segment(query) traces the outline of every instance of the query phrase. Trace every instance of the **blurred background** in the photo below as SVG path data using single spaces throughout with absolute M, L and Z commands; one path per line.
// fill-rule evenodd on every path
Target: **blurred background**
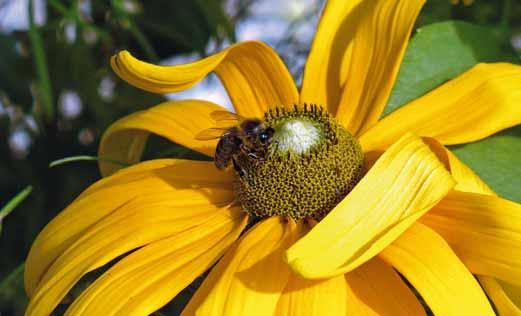
M 183 63 L 209 55 L 235 42 L 254 39 L 265 41 L 279 51 L 298 83 L 323 4 L 323 0 L 173 0 L 165 1 L 113 0 L 0 0 L 0 207 L 7 205 L 0 217 L 0 315 L 22 315 L 27 301 L 22 287 L 23 262 L 33 240 L 46 223 L 77 196 L 85 188 L 99 178 L 95 156 L 100 137 L 109 124 L 129 113 L 152 106 L 167 99 L 180 98 L 196 98 L 209 100 L 231 108 L 230 102 L 218 80 L 212 75 L 190 90 L 174 95 L 153 95 L 134 88 L 115 77 L 109 66 L 109 56 L 122 49 L 127 49 L 141 59 L 165 65 Z M 444 0 L 430 0 L 425 7 L 417 23 L 418 27 L 446 20 L 461 20 L 485 27 L 493 33 L 498 44 L 496 55 L 517 63 L 521 49 L 521 2 L 507 0 L 501 1 L 477 0 L 472 3 Z M 196 157 L 186 149 L 155 138 L 145 151 L 148 157 Z M 4 218 L 7 208 L 13 212 Z M 8 204 L 15 195 L 18 201 Z M 67 157 L 77 157 L 64 161 L 59 160 Z M 15 202 L 22 202 L 13 210 Z

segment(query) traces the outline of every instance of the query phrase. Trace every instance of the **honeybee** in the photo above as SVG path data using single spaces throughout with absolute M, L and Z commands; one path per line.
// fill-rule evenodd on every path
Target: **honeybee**
M 261 120 L 255 119 L 247 119 L 237 114 L 225 111 L 215 111 L 209 114 L 217 123 L 217 127 L 204 130 L 195 136 L 196 140 L 208 140 L 220 138 L 215 150 L 214 161 L 217 168 L 222 170 L 228 167 L 231 161 L 236 172 L 242 177 L 247 173 L 240 165 L 237 158 L 240 154 L 244 154 L 251 158 L 262 160 L 267 153 L 269 145 L 271 144 L 273 139 L 274 129 L 265 125 Z

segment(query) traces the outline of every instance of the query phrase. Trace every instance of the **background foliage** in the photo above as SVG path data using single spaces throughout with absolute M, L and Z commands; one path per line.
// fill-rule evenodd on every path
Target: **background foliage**
M 128 49 L 142 59 L 161 63 L 182 62 L 209 54 L 237 40 L 258 39 L 266 41 L 279 51 L 298 81 L 322 4 L 320 0 L 289 1 L 257 0 L 136 1 L 116 0 L 106 1 L 90 0 L 48 1 L 0 0 L 0 206 L 5 206 L 0 211 L 0 315 L 22 315 L 27 301 L 22 287 L 23 262 L 32 241 L 45 224 L 87 186 L 99 178 L 95 158 L 85 158 L 81 161 L 62 163 L 50 168 L 49 163 L 61 158 L 80 155 L 95 157 L 100 135 L 109 124 L 124 115 L 159 103 L 167 97 L 142 92 L 115 78 L 108 65 L 109 57 L 118 50 Z M 461 73 L 479 62 L 504 61 L 519 63 L 521 47 L 521 2 L 508 0 L 498 1 L 476 0 L 472 6 L 453 5 L 447 0 L 430 0 L 417 21 L 417 28 L 407 52 L 385 114 Z M 455 154 L 471 165 L 501 196 L 521 202 L 521 127 L 516 127 L 477 143 L 454 147 Z M 210 78 L 188 92 L 187 96 L 211 99 L 228 103 L 215 78 Z M 185 148 L 168 146 L 160 139 L 154 139 L 147 150 L 147 157 L 183 156 L 192 155 Z M 193 285 L 163 311 L 175 315 L 193 290 Z M 12 27 L 17 14 L 27 17 L 25 25 Z M 43 21 L 29 12 L 44 13 Z M 15 12 L 10 8 L 14 3 L 22 9 Z

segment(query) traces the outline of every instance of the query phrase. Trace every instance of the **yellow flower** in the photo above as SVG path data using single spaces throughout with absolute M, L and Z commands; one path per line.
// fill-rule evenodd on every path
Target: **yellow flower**
M 459 144 L 475 141 L 521 122 L 521 67 L 509 64 L 481 64 L 380 120 L 398 72 L 410 34 L 424 0 L 328 1 L 308 57 L 300 94 L 283 62 L 271 48 L 259 42 L 243 42 L 199 61 L 179 66 L 156 66 L 135 59 L 126 51 L 112 58 L 113 69 L 127 82 L 151 92 L 170 93 L 190 88 L 212 71 L 219 76 L 240 116 L 259 119 L 274 106 L 298 117 L 304 103 L 321 105 L 362 145 L 367 171 L 352 190 L 319 223 L 297 215 L 283 216 L 278 209 L 245 231 L 252 209 L 244 211 L 235 194 L 250 184 L 232 171 L 218 171 L 212 162 L 167 159 L 139 162 L 150 132 L 212 157 L 217 142 L 195 140 L 196 134 L 215 125 L 210 113 L 223 108 L 209 102 L 194 100 L 168 102 L 119 120 L 105 132 L 98 155 L 136 165 L 126 168 L 107 162 L 99 163 L 104 178 L 90 187 L 41 231 L 28 256 L 25 273 L 25 287 L 30 299 L 27 315 L 48 315 L 84 275 L 110 263 L 109 268 L 72 302 L 68 315 L 147 315 L 161 308 L 196 278 L 211 268 L 210 273 L 182 313 L 188 315 L 263 315 L 426 315 L 418 294 L 436 315 L 495 315 L 485 291 L 501 315 L 520 314 L 521 272 L 521 205 L 496 197 L 491 189 L 442 145 Z M 282 200 L 275 190 L 265 201 L 303 206 L 301 200 Z M 278 169 L 270 176 L 256 178 L 262 187 L 280 178 Z M 332 142 L 316 155 L 329 154 L 338 145 Z M 313 177 L 308 190 L 328 189 L 314 186 Z M 345 166 L 340 165 L 334 172 L 341 175 Z M 262 208 L 262 202 L 252 201 L 257 207 Z M 407 286 L 396 270 L 409 282 Z M 309 158 L 320 165 L 321 159 Z M 249 173 L 258 171 L 249 165 Z

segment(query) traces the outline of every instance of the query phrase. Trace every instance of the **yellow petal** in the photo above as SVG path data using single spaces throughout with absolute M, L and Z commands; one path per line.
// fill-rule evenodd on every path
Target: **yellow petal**
M 387 264 L 377 257 L 375 257 L 361 266 L 345 275 L 348 286 L 348 310 L 347 315 L 373 315 L 377 316 L 408 315 L 425 315 L 424 309 L 412 291 L 407 286 L 396 272 Z
M 261 222 L 244 235 L 234 248 L 230 250 L 211 272 L 184 310 L 182 315 L 225 315 L 229 316 L 240 315 L 272 315 L 275 310 L 280 296 L 287 282 L 290 273 L 289 269 L 282 259 L 282 254 L 293 241 L 297 238 L 298 232 L 296 225 L 291 220 L 287 221 L 278 217 L 271 217 Z
M 480 193 L 484 194 L 495 195 L 495 194 L 486 183 L 481 180 L 473 171 L 456 157 L 453 153 L 446 149 L 449 161 L 451 174 L 457 183 L 455 189 L 460 191 Z
M 454 185 L 452 178 L 442 164 L 423 142 L 415 136 L 408 134 L 387 150 L 351 192 L 321 221 L 305 236 L 293 245 L 286 253 L 286 259 L 296 272 L 307 278 L 321 278 L 341 274 L 352 270 L 370 259 L 390 243 L 441 199 Z
M 344 85 L 337 113 L 337 118 L 341 124 L 347 128 L 352 134 L 357 135 L 375 124 L 378 120 L 386 104 L 398 73 L 415 20 L 426 0 L 384 0 L 382 1 L 364 1 L 352 12 L 352 18 L 356 20 L 357 27 L 354 36 L 351 55 Z
M 347 285 L 342 275 L 323 280 L 313 280 L 305 279 L 293 273 L 291 273 L 287 284 L 279 300 L 276 311 L 273 315 L 280 316 L 298 316 L 302 315 L 311 316 L 329 316 L 346 315 L 347 291 Z
M 251 41 L 234 45 L 216 54 L 192 63 L 173 66 L 157 66 L 137 60 L 126 51 L 121 52 L 113 57 L 111 61 L 112 68 L 123 79 L 133 85 L 148 91 L 159 93 L 177 92 L 190 88 L 213 71 L 217 74 L 227 91 L 238 113 L 246 117 L 261 117 L 268 108 L 274 106 L 291 106 L 298 101 L 298 94 L 291 75 L 282 61 L 275 51 L 263 42 Z
M 495 194 L 486 183 L 482 180 L 467 166 L 462 162 L 447 148 L 435 139 L 430 137 L 422 137 L 423 141 L 427 143 L 431 149 L 444 164 L 449 171 L 456 182 L 455 190 L 467 192 L 471 192 L 491 195 L 495 195 Z
M 335 114 L 339 103 L 342 88 L 345 81 L 345 70 L 349 65 L 353 40 L 353 35 L 356 34 L 358 20 L 355 13 L 360 10 L 354 11 L 362 0 L 355 0 L 349 1 L 341 0 L 329 0 L 326 3 L 319 23 L 316 32 L 305 67 L 302 84 L 300 102 L 303 103 L 312 103 L 319 104 L 327 108 L 330 113 Z
M 486 296 L 477 281 L 442 238 L 429 228 L 419 223 L 415 223 L 389 246 L 381 252 L 380 257 L 400 272 L 412 285 L 424 299 L 435 315 L 483 315 L 495 315 Z
M 343 275 L 338 276 L 322 280 L 312 280 L 303 278 L 291 272 L 288 281 L 278 302 L 274 315 L 283 316 L 297 316 L 302 315 L 315 316 L 333 316 L 346 314 L 347 292 L 347 285 Z M 299 238 L 307 233 L 317 223 L 313 220 L 309 220 L 300 231 Z
M 75 243 L 85 235 L 88 230 L 93 231 L 95 225 L 100 227 L 105 223 L 111 223 L 111 219 L 117 216 L 125 218 L 126 214 L 134 214 L 133 218 L 154 221 L 149 215 L 154 214 L 147 207 L 153 208 L 161 212 L 167 212 L 166 216 L 181 220 L 196 217 L 206 212 L 213 212 L 217 209 L 233 201 L 234 195 L 231 186 L 232 177 L 224 177 L 222 172 L 217 171 L 211 162 L 202 162 L 178 160 L 160 160 L 147 162 L 145 167 L 138 165 L 126 169 L 95 184 L 57 216 L 45 227 L 36 239 L 26 260 L 25 279 L 25 287 L 28 294 L 32 296 L 43 275 L 54 261 Z M 142 229 L 146 228 L 143 222 Z
M 154 195 L 145 200 L 136 199 L 96 224 L 83 233 L 81 237 L 63 252 L 52 264 L 44 274 L 29 303 L 28 314 L 33 315 L 48 315 L 63 298 L 67 293 L 85 274 L 102 266 L 122 255 L 135 249 L 160 240 L 199 225 L 217 215 L 219 210 L 207 208 L 204 212 L 172 207 L 168 202 L 168 196 L 161 196 Z M 220 212 L 229 212 L 227 207 Z M 181 216 L 182 212 L 186 216 Z
M 246 224 L 247 215 L 238 208 L 234 208 L 229 212 L 222 212 L 200 225 L 166 239 L 155 242 L 134 252 L 123 259 L 100 277 L 76 300 L 67 311 L 67 315 L 149 315 L 167 303 L 184 288 L 205 271 L 210 268 L 230 245 L 236 240 Z
M 217 140 L 209 141 L 196 140 L 195 135 L 204 130 L 215 126 L 216 122 L 210 117 L 210 112 L 225 109 L 210 102 L 194 100 L 185 100 L 183 101 L 172 101 L 161 104 L 146 110 L 134 113 L 115 122 L 106 130 L 101 140 L 98 153 L 100 157 L 110 160 L 131 164 L 139 162 L 147 140 L 150 133 L 158 135 L 191 149 L 213 157 Z M 104 160 L 99 163 L 101 173 L 106 176 L 123 167 L 121 164 L 113 163 Z
M 521 308 L 521 286 L 515 285 L 513 285 L 509 283 L 501 281 L 499 281 L 499 282 L 507 294 L 511 299 L 513 303 L 517 306 L 519 313 L 519 308 Z
M 473 193 L 454 191 L 449 194 L 428 213 L 420 221 L 433 229 L 447 241 L 472 273 L 490 276 L 521 285 L 521 205 L 498 197 Z
M 496 194 L 468 167 L 446 148 L 433 139 L 429 139 L 431 147 L 436 153 L 441 160 L 446 160 L 446 164 L 450 170 L 453 177 L 457 182 L 455 189 L 466 192 L 471 192 L 495 196 Z M 478 275 L 477 277 L 487 295 L 494 305 L 500 316 L 521 316 L 521 302 L 516 306 L 511 299 L 521 298 L 521 288 L 516 292 L 509 291 L 508 293 L 505 291 L 516 287 L 512 285 L 508 284 L 503 285 L 492 277 Z
M 435 138 L 444 144 L 460 144 L 474 141 L 484 138 L 501 130 L 521 123 L 521 66 L 509 64 L 480 64 L 455 79 L 448 82 L 440 87 L 400 108 L 383 119 L 375 126 L 363 134 L 359 140 L 365 152 L 385 148 L 391 144 L 405 132 L 412 132 L 421 136 L 426 136 Z
M 517 298 L 518 306 L 511 300 L 509 296 L 505 291 L 501 284 L 493 278 L 484 276 L 477 276 L 483 288 L 486 292 L 488 296 L 492 301 L 497 311 L 499 316 L 521 316 L 521 310 L 519 309 L 521 306 L 521 287 L 517 288 L 517 293 L 511 293 L 513 298 Z
M 217 170 L 214 164 L 209 162 L 178 159 L 169 159 L 158 159 L 145 161 L 119 170 L 110 176 L 100 179 L 85 190 L 78 196 L 76 200 L 80 199 L 103 188 L 113 187 L 119 185 L 127 185 L 136 181 L 142 181 L 144 177 L 163 178 L 170 182 L 174 180 L 176 181 L 175 187 L 180 189 L 193 188 L 216 187 L 226 187 L 231 188 L 234 179 L 231 171 L 221 171 Z M 165 177 L 157 173 L 168 172 L 173 173 Z

